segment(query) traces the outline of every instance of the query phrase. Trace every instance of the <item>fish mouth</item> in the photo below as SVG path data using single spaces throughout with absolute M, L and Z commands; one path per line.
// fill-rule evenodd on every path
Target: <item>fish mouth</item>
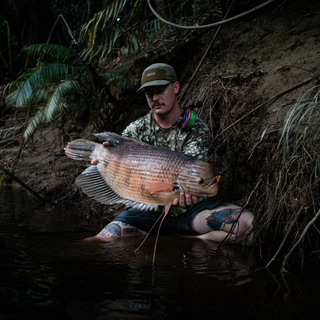
M 188 166 L 186 171 L 180 172 L 180 177 L 181 183 L 185 188 L 187 193 L 199 197 L 209 196 L 213 196 L 217 194 L 218 187 L 217 186 L 216 175 L 212 166 L 208 163 L 204 162 L 200 160 L 196 160 L 189 168 Z
M 212 197 L 216 195 L 218 190 L 218 184 L 216 183 L 216 179 L 214 176 L 213 178 L 203 179 L 199 181 L 190 184 L 187 189 L 188 189 L 187 194 L 188 192 L 191 194 L 198 197 Z
M 211 177 L 209 178 L 204 180 L 203 185 L 202 183 L 203 187 L 210 187 L 216 183 L 216 177 Z
M 203 190 L 206 196 L 208 197 L 212 197 L 216 195 L 218 191 L 218 185 L 216 177 L 211 178 L 207 179 L 207 183 L 204 182 L 202 186 L 203 186 Z

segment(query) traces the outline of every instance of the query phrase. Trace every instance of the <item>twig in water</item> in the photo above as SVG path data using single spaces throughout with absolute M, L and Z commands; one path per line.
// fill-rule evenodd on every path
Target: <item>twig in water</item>
M 286 272 L 285 265 L 286 265 L 289 258 L 296 247 L 301 241 L 304 237 L 310 227 L 317 219 L 320 215 L 320 208 L 319 210 L 312 220 L 308 223 L 299 239 L 298 240 L 292 247 L 288 254 L 285 257 L 282 264 L 281 272 Z
M 301 213 L 303 208 L 303 206 L 301 206 L 299 210 L 294 219 L 290 225 L 283 240 L 274 256 L 272 258 L 268 263 L 266 266 L 266 268 L 268 268 L 270 264 L 274 261 L 281 250 L 288 237 L 292 230 L 294 225 Z
M 0 170 L 2 171 L 8 175 L 14 180 L 24 187 L 33 194 L 37 197 L 44 203 L 46 202 L 46 200 L 33 190 L 19 179 L 14 175 L 10 172 L 0 165 Z

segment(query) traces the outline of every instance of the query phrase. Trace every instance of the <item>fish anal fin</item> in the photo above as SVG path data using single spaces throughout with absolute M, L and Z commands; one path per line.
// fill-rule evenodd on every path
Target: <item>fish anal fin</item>
M 170 192 L 175 186 L 175 185 L 171 183 L 161 182 L 153 182 L 148 184 L 148 189 L 151 195 L 152 194 L 166 191 Z

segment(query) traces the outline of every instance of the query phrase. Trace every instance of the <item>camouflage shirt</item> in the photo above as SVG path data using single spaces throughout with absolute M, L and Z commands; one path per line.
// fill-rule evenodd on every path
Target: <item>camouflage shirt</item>
M 148 114 L 132 123 L 123 131 L 122 135 L 126 137 L 131 137 L 158 147 L 162 147 L 196 157 L 198 159 L 204 161 L 208 161 L 208 151 L 210 143 L 210 138 L 211 136 L 210 131 L 202 119 L 197 118 L 193 127 L 192 130 L 187 130 L 182 128 L 182 120 L 180 119 L 168 129 L 162 128 L 155 120 L 153 112 L 151 110 Z M 170 210 L 170 215 L 177 216 L 185 212 L 187 209 L 177 206 L 173 206 Z
M 153 112 L 151 110 L 147 115 L 133 122 L 123 131 L 122 135 L 126 137 L 131 137 L 158 147 L 162 147 L 196 157 L 198 159 L 204 161 L 208 161 L 208 151 L 210 143 L 210 132 L 203 120 L 197 118 L 193 127 L 192 130 L 187 130 L 182 128 L 182 120 L 180 119 L 168 129 L 162 128 L 155 120 Z

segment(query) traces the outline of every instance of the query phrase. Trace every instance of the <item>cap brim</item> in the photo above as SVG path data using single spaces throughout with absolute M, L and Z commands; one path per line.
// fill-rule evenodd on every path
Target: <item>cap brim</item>
M 170 81 L 166 80 L 153 80 L 155 81 L 151 81 L 147 82 L 140 87 L 137 91 L 138 92 L 142 90 L 144 88 L 152 86 L 160 86 L 165 85 L 170 83 Z

